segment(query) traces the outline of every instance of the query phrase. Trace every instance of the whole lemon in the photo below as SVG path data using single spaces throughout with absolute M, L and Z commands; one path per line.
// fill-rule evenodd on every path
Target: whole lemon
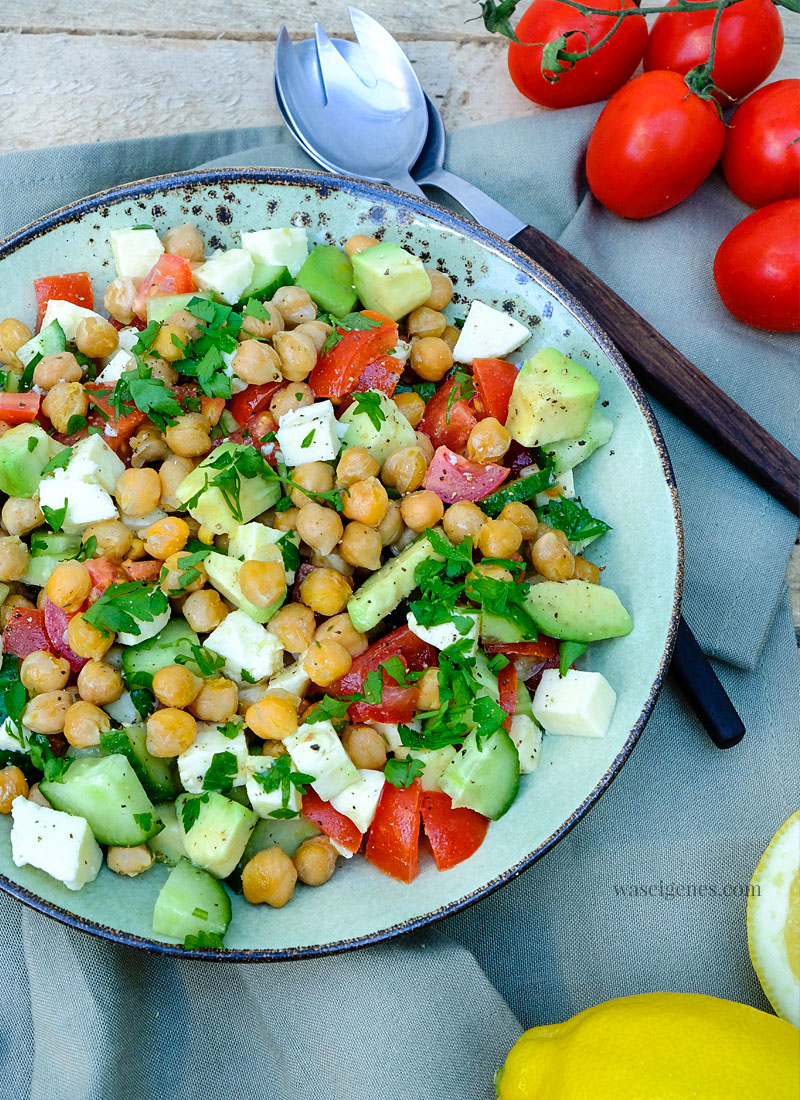
M 499 1100 L 664 1100 L 730 1100 L 747 1096 L 776 1100 L 796 1100 L 800 1094 L 800 1034 L 790 1023 L 748 1006 L 698 994 L 654 993 L 615 999 L 588 1009 L 565 1022 L 530 1029 L 516 1042 L 496 1080 Z

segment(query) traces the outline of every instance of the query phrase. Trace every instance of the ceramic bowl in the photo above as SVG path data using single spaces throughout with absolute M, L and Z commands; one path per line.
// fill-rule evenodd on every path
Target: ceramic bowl
M 210 248 L 231 247 L 240 231 L 291 224 L 305 227 L 314 242 L 340 244 L 353 233 L 376 234 L 407 246 L 428 265 L 440 266 L 452 276 L 456 293 L 448 314 L 462 316 L 473 297 L 511 312 L 531 328 L 532 336 L 521 355 L 552 344 L 588 367 L 598 379 L 603 410 L 616 423 L 612 441 L 579 467 L 576 481 L 585 505 L 613 526 L 590 555 L 604 568 L 604 583 L 616 589 L 636 624 L 631 636 L 594 645 L 582 666 L 603 672 L 619 697 L 606 738 L 545 737 L 539 769 L 522 781 L 520 795 L 510 811 L 490 828 L 485 843 L 470 860 L 439 874 L 429 856 L 422 856 L 420 876 L 409 886 L 382 875 L 361 857 L 344 862 L 323 889 L 299 889 L 284 910 L 254 907 L 235 896 L 224 957 L 245 961 L 317 955 L 381 941 L 457 911 L 510 880 L 561 839 L 608 786 L 638 739 L 652 709 L 669 662 L 680 609 L 682 569 L 679 507 L 669 457 L 645 396 L 612 343 L 587 312 L 551 276 L 499 238 L 439 207 L 378 185 L 295 170 L 220 169 L 141 181 L 93 196 L 48 215 L 0 245 L 0 294 L 3 314 L 32 322 L 36 312 L 31 281 L 38 276 L 87 269 L 99 298 L 114 274 L 108 236 L 112 228 L 149 223 L 159 230 L 188 221 L 198 225 Z M 169 869 L 160 865 L 130 881 L 103 869 L 95 882 L 74 893 L 33 867 L 16 868 L 11 860 L 8 816 L 0 820 L 0 885 L 12 895 L 58 920 L 115 941 L 159 951 L 220 959 L 220 952 L 187 952 L 152 935 L 152 908 Z

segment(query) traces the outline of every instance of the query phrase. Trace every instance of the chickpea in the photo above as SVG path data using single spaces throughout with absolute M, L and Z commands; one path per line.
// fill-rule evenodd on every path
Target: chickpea
M 460 336 L 460 332 L 454 325 L 447 325 L 441 337 L 451 350 L 454 350 Z
M 427 435 L 420 431 L 415 432 L 417 446 L 422 452 L 429 465 L 435 453 L 433 445 Z
M 285 605 L 273 616 L 267 625 L 267 630 L 275 636 L 284 648 L 293 655 L 297 655 L 305 650 L 311 643 L 315 636 L 316 619 L 310 608 L 296 602 L 292 602 Z
M 195 718 L 183 710 L 170 707 L 158 710 L 148 718 L 146 726 L 147 733 L 146 740 L 147 750 L 154 756 L 161 758 L 169 758 L 177 756 L 186 751 L 195 740 L 197 729 Z
M 170 453 L 161 431 L 153 425 L 145 423 L 130 439 L 131 454 L 130 465 L 136 469 L 165 459 Z
M 278 332 L 283 330 L 285 326 L 281 313 L 273 303 L 262 303 L 267 315 L 267 319 L 260 319 L 250 315 L 244 315 L 238 337 L 241 342 L 252 338 L 261 339 L 270 339 Z
M 211 425 L 208 417 L 201 413 L 189 413 L 177 418 L 174 424 L 168 425 L 165 432 L 165 437 L 167 444 L 174 454 L 180 457 L 187 458 L 199 457 L 208 453 L 211 449 L 210 435 Z
M 478 534 L 476 544 L 482 555 L 492 558 L 509 558 L 520 549 L 522 541 L 522 534 L 518 527 L 507 519 L 487 519 Z
M 145 533 L 144 548 L 147 554 L 162 561 L 182 550 L 185 546 L 190 536 L 190 529 L 185 520 L 175 516 L 169 516 L 155 522 Z
M 203 588 L 189 594 L 184 601 L 182 608 L 182 614 L 191 628 L 198 633 L 209 633 L 217 628 L 225 619 L 229 613 L 229 609 L 217 591 L 209 588 Z
M 15 594 L 10 594 L 0 605 L 0 628 L 4 630 L 11 618 L 17 613 L 24 614 L 26 610 L 31 610 L 35 607 L 34 603 L 23 596 Z M 0 546 L 0 557 L 2 557 L 2 546 Z
M 291 495 L 292 503 L 301 509 L 313 501 L 310 494 L 317 494 L 329 491 L 333 488 L 333 480 L 334 476 L 332 467 L 326 463 L 319 461 L 300 464 L 294 470 L 292 477 L 298 488 L 292 488 Z
M 191 341 L 198 339 L 202 332 L 197 318 L 184 309 L 177 309 L 166 318 L 165 323 L 169 325 L 176 326 L 182 330 L 181 341 L 185 343 L 187 338 Z
M 23 659 L 19 671 L 20 680 L 26 689 L 33 694 L 39 694 L 57 691 L 65 687 L 70 675 L 70 667 L 68 662 L 62 658 L 57 657 L 44 650 L 39 650 L 31 653 Z
M 527 540 L 535 537 L 538 526 L 538 520 L 534 511 L 527 505 L 521 502 L 508 502 L 500 513 L 500 519 L 507 520 L 515 524 L 521 532 L 523 539 Z
M 45 355 L 36 365 L 33 374 L 33 384 L 42 390 L 49 391 L 60 383 L 77 382 L 81 379 L 83 371 L 74 355 L 69 352 L 62 352 Z
M 29 552 L 27 547 L 17 535 L 12 535 L 0 538 L 0 582 L 17 581 L 21 579 L 27 570 L 29 558 Z
M 394 451 L 386 458 L 381 474 L 381 478 L 385 485 L 394 488 L 401 494 L 406 494 L 419 488 L 423 483 L 427 469 L 427 464 L 424 454 L 417 446 L 400 448 Z
M 166 509 L 175 509 L 183 506 L 175 494 L 177 489 L 193 469 L 193 464 L 188 458 L 176 455 L 171 455 L 161 465 L 158 472 L 160 481 L 160 505 Z
M 401 536 L 404 530 L 404 526 L 401 514 L 399 502 L 390 501 L 384 518 L 378 526 L 377 530 L 381 538 L 382 544 L 385 546 L 393 545 Z
M 272 302 L 279 310 L 287 326 L 292 327 L 315 320 L 317 313 L 317 309 L 308 292 L 297 286 L 286 286 L 278 289 L 273 297 Z
M 574 559 L 574 577 L 587 583 L 597 585 L 600 581 L 600 571 L 597 565 L 577 555 Z
M 35 733 L 50 734 L 61 733 L 64 728 L 65 716 L 73 701 L 71 696 L 68 692 L 61 690 L 42 692 L 29 701 L 23 716 L 23 724 Z
M 388 495 L 385 488 L 376 477 L 371 477 L 355 482 L 349 487 L 343 495 L 343 513 L 349 519 L 358 521 L 366 526 L 377 527 L 383 519 L 388 508 Z
M 304 382 L 299 381 L 287 385 L 276 391 L 269 404 L 269 410 L 278 423 L 286 413 L 291 412 L 303 407 L 307 407 L 314 403 L 315 398 L 312 389 Z
M 205 257 L 205 248 L 203 238 L 195 226 L 189 223 L 185 223 L 178 226 L 170 227 L 164 234 L 161 239 L 165 249 L 170 254 L 179 256 L 194 263 L 201 263 Z
M 64 717 L 63 729 L 66 739 L 73 747 L 81 749 L 92 747 L 100 744 L 101 733 L 108 732 L 111 724 L 108 715 L 99 707 L 88 701 L 78 701 L 69 706 Z
M 91 537 L 96 539 L 96 549 L 95 554 L 99 557 L 106 557 L 115 562 L 121 562 L 130 549 L 133 537 L 129 529 L 120 520 L 110 519 L 90 524 L 86 527 L 82 536 L 82 542 L 85 546 Z
M 51 804 L 40 791 L 39 784 L 35 783 L 30 788 L 30 790 L 27 796 L 28 800 L 33 802 L 38 805 L 50 808 Z
M 257 608 L 268 608 L 284 600 L 286 592 L 286 576 L 283 564 L 279 562 L 250 560 L 243 563 L 239 573 L 239 584 L 245 598 Z
M 348 488 L 359 482 L 376 476 L 380 471 L 380 464 L 369 452 L 365 447 L 357 446 L 345 448 L 340 457 L 336 469 L 336 483 L 339 487 Z
M 6 318 L 0 324 L 0 363 L 15 368 L 21 368 L 21 364 L 16 354 L 21 347 L 32 338 L 32 333 L 28 326 L 14 318 Z
M 358 656 L 368 648 L 368 640 L 366 635 L 356 630 L 351 621 L 349 615 L 345 612 L 331 618 L 320 624 L 312 636 L 318 641 L 331 639 L 342 645 L 352 657 Z
M 10 765 L 0 769 L 0 814 L 10 814 L 14 800 L 18 797 L 28 798 L 29 786 L 24 774 L 16 765 Z
M 119 476 L 115 490 L 115 496 L 122 513 L 134 518 L 145 516 L 157 508 L 161 497 L 161 483 L 158 473 L 152 468 L 131 469 L 126 470 Z
M 444 507 L 440 498 L 430 490 L 420 490 L 404 497 L 400 505 L 401 514 L 406 526 L 416 531 L 421 531 L 432 527 L 441 521 L 444 511 Z
M 276 334 L 273 339 L 273 344 L 279 356 L 282 376 L 291 381 L 302 381 L 307 378 L 316 363 L 317 357 L 316 345 L 308 334 L 295 331 L 283 331 Z
M 431 295 L 424 305 L 434 311 L 441 311 L 451 302 L 453 295 L 453 284 L 448 275 L 436 269 L 429 268 L 425 269 L 431 282 Z
M 293 862 L 299 879 L 306 885 L 314 887 L 322 885 L 331 878 L 335 870 L 337 854 L 330 841 L 326 836 L 322 835 L 318 837 L 313 837 L 303 842 L 293 856 Z
M 304 578 L 300 586 L 300 597 L 303 603 L 316 613 L 330 617 L 343 611 L 352 593 L 351 586 L 343 576 L 334 570 L 323 568 L 316 568 Z
M 298 727 L 298 718 L 297 707 L 291 698 L 276 694 L 265 694 L 262 698 L 248 708 L 245 714 L 245 723 L 254 734 L 263 740 L 282 740 L 296 732 Z
M 310 558 L 310 564 L 316 567 L 333 569 L 338 572 L 344 577 L 349 578 L 353 576 L 354 570 L 352 566 L 344 560 L 338 552 L 333 552 L 327 555 L 319 553 L 318 551 L 313 551 Z
M 299 512 L 296 521 L 297 532 L 306 544 L 323 555 L 329 554 L 340 540 L 344 529 L 342 521 L 338 514 L 332 509 L 309 501 Z
M 78 691 L 82 699 L 88 703 L 98 706 L 104 706 L 119 699 L 123 690 L 123 680 L 120 672 L 105 661 L 97 660 L 91 660 L 80 670 L 77 680 Z
M 246 864 L 241 874 L 242 889 L 246 900 L 252 904 L 266 903 L 274 908 L 281 908 L 292 898 L 297 880 L 297 872 L 292 861 L 278 845 L 258 852 Z
M 562 581 L 570 579 L 575 574 L 575 559 L 571 552 L 554 531 L 550 531 L 536 540 L 533 544 L 531 552 L 532 563 L 537 572 L 550 581 Z
M 98 659 L 104 656 L 114 641 L 114 635 L 110 633 L 106 635 L 101 631 L 86 621 L 82 613 L 77 613 L 70 619 L 67 631 L 67 640 L 70 647 L 78 656 L 90 659 Z
M 147 354 L 141 358 L 145 365 L 150 369 L 152 378 L 164 382 L 166 386 L 170 387 L 176 385 L 178 378 L 178 372 L 165 360 L 153 355 Z
M 346 253 L 350 257 L 380 244 L 380 241 L 376 237 L 361 234 L 357 234 L 352 236 L 345 241 L 344 248 Z
M 70 422 L 73 417 L 86 417 L 88 410 L 88 398 L 80 382 L 57 382 L 47 393 L 42 402 L 42 410 L 52 423 L 56 431 L 68 434 Z
M 181 564 L 184 559 L 194 557 L 184 550 L 171 555 L 163 562 L 167 572 L 160 582 L 162 590 L 168 595 L 174 595 L 185 592 L 195 592 L 203 587 L 207 578 L 205 568 L 202 561 L 188 566 Z
M 190 708 L 195 717 L 205 722 L 224 722 L 236 714 L 238 705 L 238 689 L 234 682 L 224 677 L 216 677 L 204 681 Z
M 164 361 L 171 363 L 184 359 L 189 340 L 186 331 L 180 326 L 165 322 L 161 326 L 150 349 L 151 354 L 157 354 Z
M 76 334 L 75 343 L 81 353 L 92 358 L 101 358 L 111 355 L 118 346 L 118 333 L 112 324 L 103 318 L 88 317 L 82 319 L 79 323 Z
M 511 433 L 493 417 L 488 417 L 478 422 L 472 429 L 467 442 L 467 455 L 473 461 L 484 464 L 499 461 L 507 452 L 511 443 Z
M 342 744 L 355 767 L 359 769 L 383 770 L 387 757 L 386 743 L 381 735 L 369 725 L 349 725 L 342 735 Z
M 294 506 L 281 511 L 276 511 L 273 516 L 272 521 L 272 526 L 275 530 L 283 532 L 295 531 L 297 527 L 297 521 L 301 510 Z
M 419 394 L 412 392 L 403 392 L 395 395 L 393 399 L 397 407 L 404 417 L 408 420 L 412 427 L 416 429 L 421 421 L 425 410 L 425 402 Z
M 130 324 L 134 317 L 134 303 L 137 291 L 136 282 L 130 277 L 116 277 L 104 292 L 103 305 L 106 311 L 116 320 L 126 325 Z
M 160 703 L 169 708 L 184 708 L 193 703 L 201 689 L 204 681 L 184 665 L 172 664 L 157 670 L 153 676 L 152 686 L 153 692 Z
M 428 381 L 439 381 L 446 375 L 453 365 L 453 354 L 448 344 L 438 336 L 424 336 L 414 341 L 411 348 L 410 363 L 411 367 L 418 376 Z
M 440 705 L 439 668 L 432 667 L 425 670 L 417 685 L 419 689 L 419 695 L 417 709 L 422 712 L 437 710 Z
M 321 687 L 327 687 L 349 671 L 352 664 L 352 657 L 344 647 L 338 641 L 326 640 L 313 642 L 306 653 L 303 662 L 303 668 L 313 683 Z
M 443 528 L 450 541 L 459 545 L 465 538 L 471 538 L 474 542 L 486 519 L 485 515 L 475 503 L 470 501 L 460 501 L 450 506 L 445 513 L 443 519 Z
M 73 560 L 60 563 L 53 571 L 47 581 L 46 589 L 49 599 L 54 603 L 69 613 L 77 611 L 86 600 L 92 588 L 92 579 L 86 567 L 83 563 Z
M 379 532 L 375 529 L 357 521 L 348 523 L 340 543 L 340 552 L 345 561 L 354 567 L 375 571 L 380 568 L 383 543 Z
M 318 320 L 308 322 L 305 322 L 297 326 L 294 331 L 308 336 L 312 340 L 318 356 L 320 354 L 327 338 L 332 330 L 332 326 Z
M 129 877 L 134 877 L 148 870 L 154 864 L 154 855 L 145 843 L 134 847 L 111 846 L 107 849 L 106 858 L 106 863 L 109 869 L 117 874 Z
M 39 505 L 38 495 L 32 498 L 9 497 L 2 509 L 0 516 L 3 525 L 10 535 L 21 535 L 26 534 L 43 523 L 44 518 Z
M 248 384 L 259 385 L 281 380 L 281 361 L 275 349 L 266 343 L 262 343 L 257 340 L 247 340 L 238 347 L 232 361 L 232 368 L 237 377 Z
M 134 561 L 138 561 L 142 559 L 146 556 L 145 553 L 143 540 L 137 536 L 132 538 L 131 545 L 127 556 L 127 560 Z
M 427 337 L 441 337 L 447 326 L 447 320 L 443 313 L 424 305 L 410 312 L 407 321 L 407 329 L 410 336 Z

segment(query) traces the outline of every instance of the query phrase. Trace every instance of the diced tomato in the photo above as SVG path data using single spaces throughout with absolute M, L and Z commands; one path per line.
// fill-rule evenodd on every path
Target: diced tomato
M 134 302 L 134 312 L 141 318 L 146 318 L 148 298 L 188 293 L 193 290 L 193 282 L 191 268 L 188 260 L 183 257 L 164 252 L 159 258 L 138 288 Z
M 138 561 L 128 561 L 124 562 L 122 567 L 125 575 L 124 579 L 131 581 L 140 581 L 148 583 L 154 582 L 158 580 L 163 566 L 163 562 L 149 559 Z
M 420 639 L 404 625 L 372 645 L 362 654 L 355 658 L 349 671 L 329 689 L 333 694 L 346 695 L 360 692 L 367 674 L 374 670 L 391 657 L 400 657 L 407 671 L 422 671 L 436 663 L 438 651 L 432 646 Z M 400 687 L 384 671 L 381 703 L 356 702 L 349 707 L 349 715 L 352 722 L 363 721 L 409 722 L 413 717 L 419 696 L 419 688 L 415 685 Z
M 68 644 L 66 638 L 69 621 L 72 617 L 46 597 L 44 604 L 44 625 L 50 642 L 49 649 L 57 655 L 67 660 L 73 673 L 78 673 L 87 662 L 87 659 L 79 657 Z
M 390 355 L 385 355 L 379 357 L 365 367 L 354 386 L 354 392 L 364 392 L 368 390 L 380 390 L 388 396 L 393 395 L 403 371 L 403 363 L 395 357 Z
M 473 363 L 473 376 L 484 415 L 494 417 L 504 426 L 508 415 L 509 403 L 514 384 L 519 373 L 517 368 L 512 364 L 500 359 L 475 359 Z
M 34 280 L 34 288 L 37 304 L 37 332 L 40 327 L 49 301 L 54 300 L 66 301 L 80 306 L 87 309 L 93 309 L 94 301 L 92 288 L 88 273 L 84 271 L 57 276 L 45 277 Z
M 453 401 L 448 412 L 447 405 L 451 392 L 456 384 L 456 380 L 452 379 L 443 385 L 440 389 L 428 402 L 418 429 L 428 436 L 435 449 L 441 446 L 449 447 L 452 451 L 459 452 L 464 448 L 477 419 L 467 400 L 460 398 Z
M 125 571 L 108 557 L 101 556 L 96 558 L 91 558 L 84 562 L 92 580 L 92 587 L 86 603 L 87 607 L 94 603 L 110 585 L 124 583 L 130 579 Z
M 351 852 L 357 852 L 360 846 L 363 835 L 359 831 L 351 820 L 337 811 L 330 803 L 322 800 L 310 786 L 302 796 L 302 815 L 314 824 L 327 836 Z
M 346 331 L 333 347 L 319 359 L 308 379 L 309 384 L 316 397 L 338 398 L 358 390 L 359 381 L 369 366 L 388 354 L 396 345 L 398 338 L 398 325 L 376 313 L 371 319 L 382 321 L 377 328 Z
M 44 611 L 34 608 L 16 608 L 10 615 L 2 636 L 2 646 L 3 652 L 23 658 L 34 652 L 42 650 L 50 652 L 52 648 L 45 626 Z
M 127 441 L 147 419 L 147 415 L 130 403 L 122 404 L 120 417 L 116 420 L 116 411 L 109 403 L 110 388 L 99 383 L 85 383 L 84 388 L 90 399 L 89 414 L 87 418 L 88 424 L 103 429 L 108 425 L 114 434 L 104 434 L 104 441 L 110 445 L 115 441 L 119 443 Z
M 474 462 L 454 452 L 446 446 L 438 446 L 428 468 L 424 481 L 425 489 L 432 491 L 445 503 L 450 504 L 460 501 L 478 501 L 490 494 L 508 477 L 509 470 L 505 467 L 490 463 L 482 464 Z
M 557 658 L 559 654 L 559 641 L 541 633 L 536 641 L 498 644 L 484 643 L 482 647 L 487 654 L 491 655 L 499 653 L 508 657 L 512 660 L 517 657 L 534 657 L 546 660 Z
M 490 824 L 489 819 L 472 810 L 464 808 L 453 808 L 451 798 L 442 792 L 426 791 L 422 794 L 421 810 L 423 827 L 431 848 L 438 871 L 443 871 L 451 868 L 469 858 L 482 844 Z
M 225 399 L 212 397 L 201 395 L 200 399 L 201 409 L 201 413 L 208 418 L 213 427 L 218 423 L 226 404 Z
M 510 731 L 511 722 L 516 710 L 518 681 L 517 670 L 512 660 L 498 672 L 499 705 L 506 713 L 507 717 L 503 724 L 506 731 Z
M 285 382 L 283 380 L 259 385 L 251 385 L 237 394 L 233 395 L 228 404 L 228 409 L 239 424 L 244 425 L 250 417 L 266 408 L 275 393 L 284 386 Z
M 120 331 L 124 328 L 132 327 L 142 331 L 146 326 L 143 320 L 134 316 L 130 322 L 130 323 L 121 322 L 111 316 L 108 319 L 111 325 L 119 331 Z
M 419 781 L 415 780 L 411 786 L 405 789 L 395 787 L 388 783 L 384 785 L 373 821 L 370 827 L 365 852 L 366 859 L 384 873 L 402 882 L 409 883 L 417 876 L 422 793 Z
M 0 394 L 0 421 L 8 425 L 16 425 L 33 421 L 37 416 L 42 399 L 40 394 L 30 393 L 6 393 Z

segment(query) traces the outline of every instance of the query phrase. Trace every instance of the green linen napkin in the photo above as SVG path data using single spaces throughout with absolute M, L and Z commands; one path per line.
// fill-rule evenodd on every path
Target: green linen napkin
M 257 1100 L 312 1096 L 317 1100 L 483 1100 L 491 1095 L 492 1072 L 523 1027 L 561 1019 L 604 998 L 656 989 L 700 991 L 767 1007 L 747 960 L 743 891 L 767 839 L 795 806 L 800 780 L 797 714 L 800 678 L 783 576 L 795 529 L 793 518 L 669 415 L 657 408 L 677 472 L 687 534 L 686 615 L 707 650 L 731 663 L 717 668 L 749 728 L 743 744 L 725 754 L 715 750 L 671 688 L 664 691 L 641 743 L 599 805 L 543 860 L 495 895 L 433 928 L 393 943 L 333 958 L 257 966 L 232 966 L 157 958 L 91 939 L 0 896 L 0 1034 L 6 1095 L 42 1100 L 143 1100 L 246 1095 Z M 579 158 L 598 108 L 591 107 L 454 133 L 448 165 L 566 245 L 630 301 L 791 449 L 799 443 L 795 376 L 800 339 L 755 333 L 726 317 L 708 276 L 716 243 L 746 211 L 714 178 L 678 209 L 648 223 L 625 223 L 601 210 L 583 188 Z M 83 194 L 135 178 L 212 163 L 301 166 L 310 164 L 285 132 L 270 128 L 36 151 L 0 158 L 0 235 Z M 643 554 L 651 533 L 642 531 Z

